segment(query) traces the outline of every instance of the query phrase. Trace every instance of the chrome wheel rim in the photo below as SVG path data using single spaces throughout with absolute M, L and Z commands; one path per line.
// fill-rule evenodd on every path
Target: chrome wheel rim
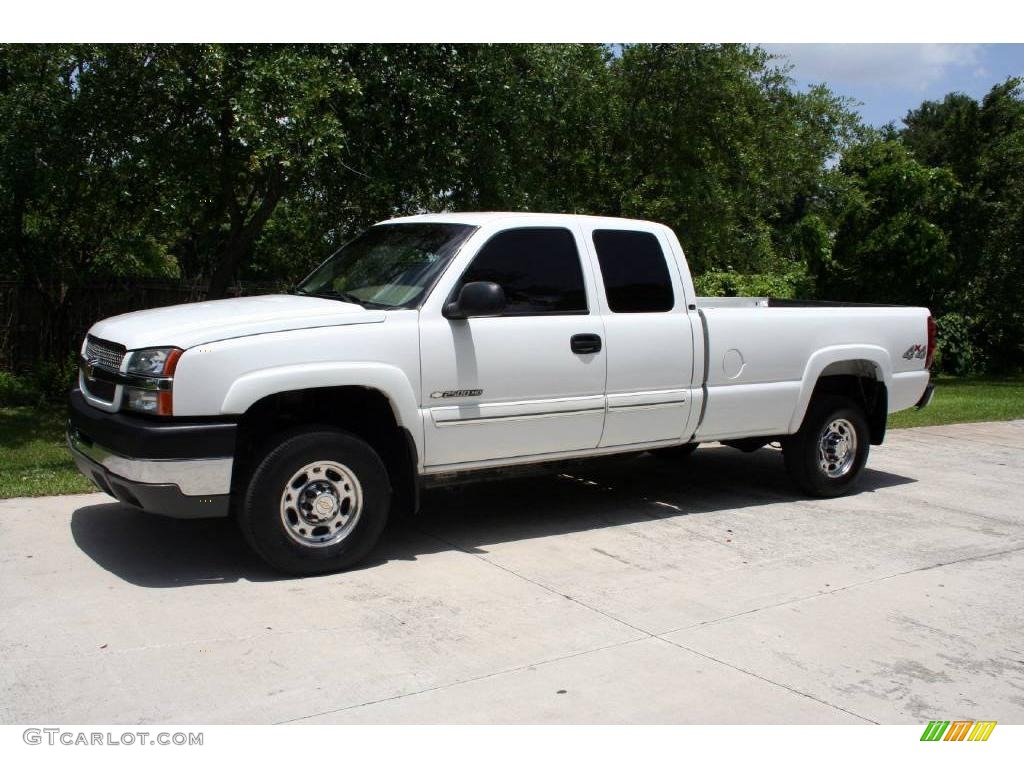
M 294 473 L 282 492 L 280 507 L 282 523 L 290 538 L 303 546 L 320 548 L 333 545 L 345 539 L 358 523 L 363 504 L 362 489 L 355 474 L 346 466 L 334 461 L 317 461 L 306 465 Z
M 825 427 L 820 435 L 818 447 L 818 456 L 820 468 L 828 478 L 839 478 L 850 472 L 856 459 L 857 451 L 857 435 L 853 425 L 848 419 L 833 419 Z

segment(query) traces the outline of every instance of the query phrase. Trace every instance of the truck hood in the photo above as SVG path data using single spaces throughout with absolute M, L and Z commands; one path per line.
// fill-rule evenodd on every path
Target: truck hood
M 366 309 L 358 305 L 330 299 L 293 295 L 267 295 L 191 303 L 133 312 L 109 318 L 96 323 L 89 331 L 91 335 L 124 345 L 128 350 L 156 346 L 175 346 L 185 349 L 201 344 L 244 336 L 327 326 L 384 322 L 385 311 Z

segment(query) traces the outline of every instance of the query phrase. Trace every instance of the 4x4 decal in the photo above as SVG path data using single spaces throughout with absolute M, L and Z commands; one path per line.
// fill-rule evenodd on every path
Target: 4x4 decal
M 916 358 L 919 359 L 924 359 L 927 354 L 927 349 L 926 345 L 916 344 L 907 349 L 907 350 L 902 356 L 903 358 L 908 360 Z

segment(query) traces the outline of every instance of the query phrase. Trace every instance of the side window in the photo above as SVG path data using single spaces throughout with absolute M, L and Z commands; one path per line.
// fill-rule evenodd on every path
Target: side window
M 656 236 L 648 232 L 619 230 L 594 230 L 593 237 L 609 306 L 613 313 L 667 312 L 674 307 L 674 297 L 670 275 L 663 251 Z
M 544 313 L 585 314 L 587 309 L 583 275 L 575 239 L 569 230 L 558 228 L 520 228 L 499 232 L 483 246 L 461 279 L 460 285 L 477 281 L 489 281 L 499 284 L 504 290 L 507 303 L 505 315 L 527 315 Z

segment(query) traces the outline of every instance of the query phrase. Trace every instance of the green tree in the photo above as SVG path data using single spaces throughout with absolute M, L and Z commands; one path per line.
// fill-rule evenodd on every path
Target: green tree
M 820 295 L 829 299 L 917 305 L 928 305 L 940 299 L 946 290 L 953 263 L 948 237 L 943 225 L 958 193 L 958 184 L 949 169 L 931 168 L 916 161 L 898 139 L 877 136 L 849 149 L 839 165 L 839 172 L 848 183 L 840 199 L 834 246 L 828 260 L 815 265 Z
M 820 86 L 798 94 L 786 74 L 763 50 L 741 45 L 627 45 L 615 65 L 616 132 L 611 155 L 617 164 L 618 192 L 610 213 L 658 219 L 678 230 L 696 271 L 733 271 L 743 273 L 784 272 L 823 246 L 822 204 L 827 160 L 843 147 L 857 121 L 846 103 Z
M 117 106 L 90 86 L 99 49 L 83 45 L 56 46 L 0 45 L 0 274 L 18 279 L 23 287 L 17 298 L 34 309 L 28 317 L 46 317 L 31 340 L 32 352 L 51 366 L 65 367 L 82 325 L 94 320 L 83 307 L 95 305 L 95 297 L 90 297 L 88 282 L 99 276 L 122 279 L 173 274 L 176 264 L 161 236 L 149 188 L 151 178 L 125 151 L 135 138 L 131 123 L 117 119 Z
M 598 45 L 367 45 L 348 48 L 346 63 L 359 85 L 357 93 L 345 101 L 340 117 L 346 129 L 345 146 L 318 165 L 309 182 L 281 204 L 256 249 L 255 270 L 294 277 L 354 233 L 375 221 L 401 214 L 435 210 L 532 210 L 600 212 L 600 177 L 607 164 L 609 48 Z
M 594 212 L 607 179 L 610 121 L 608 95 L 611 79 L 609 48 L 597 45 L 465 46 L 452 95 L 460 114 L 451 134 L 455 176 L 447 204 L 457 208 Z
M 224 296 L 231 281 L 251 263 L 260 237 L 281 201 L 299 193 L 323 163 L 343 150 L 347 136 L 342 117 L 346 100 L 358 91 L 358 83 L 347 67 L 345 47 L 309 45 L 182 45 L 117 48 L 118 65 L 109 68 L 110 86 L 134 100 L 133 116 L 141 132 L 137 161 L 154 171 L 162 200 L 166 238 L 186 277 L 208 280 L 210 297 Z
M 1024 322 L 1024 189 L 1024 81 L 1018 78 L 994 87 L 982 102 L 981 121 L 985 142 L 980 164 L 980 193 L 984 208 L 982 219 L 990 232 L 983 245 L 973 298 L 977 307 L 978 329 L 983 340 L 987 368 L 994 370 L 1018 370 L 1024 366 L 1024 337 L 1021 332 Z
M 90 46 L 16 46 L 0 46 L 0 214 L 4 235 L 0 240 L 0 258 L 4 271 L 15 274 L 45 294 L 58 300 L 89 273 L 132 274 L 164 274 L 173 264 L 154 235 L 149 198 L 140 192 L 148 178 L 123 152 L 132 139 L 131 124 L 110 120 L 110 112 L 118 107 L 90 86 L 96 49 Z
M 908 114 L 900 138 L 918 160 L 931 166 L 950 169 L 961 187 L 946 223 L 955 266 L 944 295 L 936 299 L 934 307 L 938 314 L 953 313 L 957 316 L 945 324 L 956 329 L 957 345 L 966 357 L 993 371 L 1024 367 L 1024 352 L 1019 331 L 1022 316 L 1021 301 L 1024 297 L 1020 287 L 1024 279 L 1024 182 L 1024 97 L 1020 78 L 1013 78 L 992 88 L 980 103 L 963 94 L 950 94 L 940 102 L 926 102 Z
M 750 292 L 930 304 L 968 357 L 988 367 L 1024 365 L 1020 339 L 1024 189 L 1021 86 L 1016 79 L 998 86 L 980 103 L 958 93 L 911 111 L 902 130 L 864 131 L 847 103 L 822 85 L 797 91 L 784 68 L 759 48 L 741 45 L 126 45 L 0 46 L 0 269 L 32 285 L 68 329 L 85 320 L 77 306 L 86 285 L 97 278 L 175 275 L 222 296 L 236 279 L 293 282 L 338 245 L 372 222 L 396 215 L 433 210 L 543 210 L 631 216 L 660 220 L 678 231 L 702 289 L 720 293 Z

